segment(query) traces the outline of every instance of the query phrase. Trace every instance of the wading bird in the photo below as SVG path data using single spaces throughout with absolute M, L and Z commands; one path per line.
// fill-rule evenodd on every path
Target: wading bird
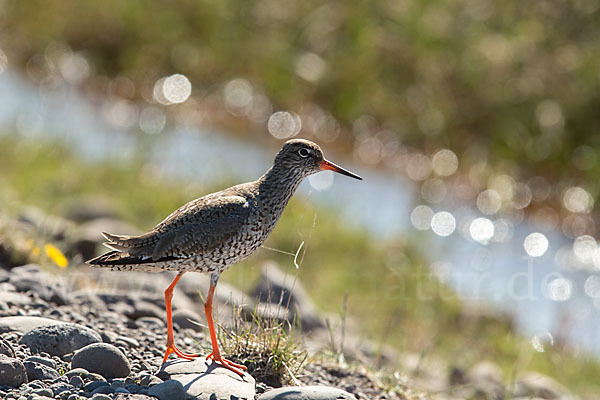
M 286 142 L 276 156 L 272 167 L 258 180 L 234 186 L 215 193 L 209 194 L 189 202 L 176 210 L 149 232 L 139 236 L 125 236 L 103 233 L 108 242 L 104 244 L 113 250 L 89 261 L 89 265 L 120 271 L 177 271 L 178 273 L 165 291 L 165 298 L 167 318 L 167 341 L 163 364 L 172 352 L 183 359 L 192 359 L 199 354 L 187 354 L 178 349 L 174 343 L 171 300 L 175 286 L 184 273 L 190 271 L 210 273 L 210 285 L 205 304 L 205 311 L 213 351 L 206 357 L 241 375 L 246 368 L 222 357 L 217 341 L 212 314 L 213 295 L 221 273 L 249 256 L 263 243 L 275 226 L 289 200 L 304 178 L 323 170 L 330 170 L 360 180 L 359 176 L 326 160 L 319 146 L 307 140 L 295 139 Z

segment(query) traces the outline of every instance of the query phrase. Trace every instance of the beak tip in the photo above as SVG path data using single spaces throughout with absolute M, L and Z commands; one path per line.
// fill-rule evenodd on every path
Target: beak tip
M 326 160 L 324 160 L 320 162 L 320 169 L 323 170 L 330 170 L 353 178 L 359 180 L 363 180 L 363 178 L 358 175 L 351 172 L 342 168 L 341 167 Z

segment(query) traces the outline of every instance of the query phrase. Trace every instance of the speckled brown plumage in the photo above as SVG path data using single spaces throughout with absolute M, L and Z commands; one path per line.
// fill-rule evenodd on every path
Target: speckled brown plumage
M 131 270 L 155 272 L 167 270 L 178 271 L 221 272 L 252 254 L 265 240 L 274 228 L 290 198 L 305 177 L 325 169 L 322 164 L 324 160 L 322 151 L 315 143 L 301 139 L 295 139 L 285 143 L 275 159 L 273 166 L 259 180 L 234 186 L 193 200 L 175 211 L 148 233 L 134 237 L 104 234 L 112 251 L 89 261 L 90 265 L 118 270 Z M 309 157 L 301 157 L 300 150 L 308 152 Z

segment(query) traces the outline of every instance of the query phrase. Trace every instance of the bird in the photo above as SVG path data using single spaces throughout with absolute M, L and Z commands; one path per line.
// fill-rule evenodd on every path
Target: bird
M 176 275 L 164 293 L 167 318 L 167 340 L 163 363 L 173 354 L 189 361 L 200 355 L 184 353 L 175 346 L 172 317 L 172 305 L 173 290 L 185 272 L 200 272 L 210 274 L 210 285 L 204 306 L 212 350 L 205 358 L 242 376 L 247 368 L 223 357 L 217 342 L 212 312 L 213 297 L 220 275 L 230 267 L 246 258 L 259 248 L 273 230 L 293 194 L 305 178 L 321 171 L 328 170 L 360 180 L 359 176 L 325 159 L 323 152 L 317 144 L 305 139 L 292 139 L 284 143 L 267 172 L 255 181 L 236 185 L 191 201 L 177 209 L 147 233 L 137 236 L 118 235 L 102 232 L 107 242 L 103 244 L 111 250 L 86 262 L 91 266 L 120 271 L 143 271 L 150 272 L 177 271 Z

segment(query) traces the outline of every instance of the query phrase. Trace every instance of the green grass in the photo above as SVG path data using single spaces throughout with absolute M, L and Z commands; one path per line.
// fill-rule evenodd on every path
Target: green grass
M 338 119 L 344 128 L 341 140 L 350 149 L 355 137 L 351 133 L 354 123 L 362 117 L 364 132 L 386 141 L 386 135 L 429 152 L 447 146 L 459 155 L 464 170 L 485 158 L 495 169 L 523 175 L 525 180 L 538 173 L 558 181 L 582 183 L 595 194 L 600 192 L 596 178 L 599 172 L 600 95 L 598 74 L 600 59 L 600 28 L 598 8 L 594 1 L 551 2 L 546 0 L 532 0 L 526 8 L 517 0 L 481 4 L 465 0 L 341 2 L 263 0 L 240 3 L 232 0 L 173 0 L 167 8 L 162 1 L 108 0 L 100 2 L 7 0 L 0 4 L 2 28 L 0 47 L 7 53 L 10 65 L 36 72 L 28 63 L 32 56 L 45 54 L 55 66 L 65 45 L 88 58 L 94 73 L 86 87 L 106 94 L 139 99 L 159 78 L 178 72 L 189 77 L 199 98 L 221 98 L 221 87 L 231 79 L 243 77 L 271 99 L 275 110 L 287 109 L 299 112 L 308 104 L 315 104 Z M 308 53 L 318 56 L 326 66 L 319 81 L 307 82 L 297 72 L 300 59 Z M 126 78 L 135 86 L 107 84 L 116 77 Z M 242 126 L 246 134 L 252 127 L 230 121 L 231 126 Z M 256 128 L 256 135 L 264 135 L 264 124 Z M 477 148 L 477 157 L 468 156 Z
M 229 328 L 218 327 L 218 340 L 221 345 L 224 354 L 232 361 L 247 366 L 248 372 L 257 380 L 273 387 L 279 387 L 284 385 L 297 383 L 297 377 L 308 360 L 308 352 L 302 348 L 301 343 L 293 327 L 283 322 L 279 322 L 275 319 L 261 317 L 255 310 L 250 317 L 250 322 L 244 322 L 240 309 L 234 309 L 233 327 Z
M 469 318 L 459 300 L 426 270 L 427 260 L 415 252 L 408 238 L 383 242 L 374 240 L 358 229 L 345 226 L 336 215 L 335 210 L 318 209 L 305 199 L 295 197 L 265 246 L 295 254 L 300 242 L 305 241 L 298 271 L 293 264 L 293 256 L 263 249 L 223 275 L 224 279 L 244 289 L 250 287 L 259 275 L 258 265 L 267 260 L 276 261 L 292 275 L 296 274 L 321 309 L 341 314 L 346 293 L 349 319 L 358 322 L 362 334 L 379 343 L 391 344 L 399 350 L 422 353 L 424 357 L 442 358 L 454 366 L 468 367 L 486 358 L 498 363 L 508 376 L 526 370 L 536 370 L 554 377 L 576 392 L 589 393 L 599 390 L 600 363 L 587 354 L 573 355 L 566 350 L 551 348 L 542 354 L 533 350 L 528 339 L 514 334 L 508 322 L 495 317 Z M 90 164 L 79 159 L 66 148 L 48 143 L 31 143 L 14 139 L 1 138 L 0 146 L 0 204 L 5 212 L 16 213 L 25 206 L 33 205 L 53 214 L 63 213 L 65 205 L 77 198 L 101 197 L 111 201 L 119 211 L 121 217 L 143 229 L 150 228 L 181 204 L 214 188 L 203 188 L 175 180 L 152 180 L 147 169 L 140 161 Z M 267 347 L 275 348 L 279 367 L 284 354 L 291 354 L 289 344 L 267 343 Z M 236 338 L 238 344 L 253 337 L 249 331 Z M 427 295 L 428 300 L 418 300 Z

